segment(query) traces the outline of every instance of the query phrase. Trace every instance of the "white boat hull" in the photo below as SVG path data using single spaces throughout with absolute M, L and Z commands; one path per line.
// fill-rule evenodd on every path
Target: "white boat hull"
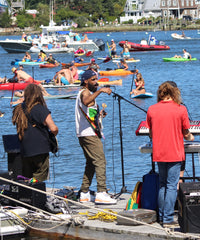
M 185 37 L 176 33 L 173 33 L 171 34 L 172 38 L 182 40 L 191 39 L 191 37 Z
M 74 52 L 74 48 L 63 47 L 57 48 L 47 49 L 49 48 L 44 48 L 44 47 L 40 49 L 38 47 L 32 46 L 34 47 L 31 47 L 29 51 L 33 53 L 39 53 L 40 51 L 41 50 L 42 50 L 46 53 L 67 53 Z
M 9 53 L 23 53 L 29 50 L 32 45 L 32 43 L 26 42 L 22 40 L 13 40 L 5 39 L 7 40 L 2 40 L 0 41 L 0 45 L 3 49 Z

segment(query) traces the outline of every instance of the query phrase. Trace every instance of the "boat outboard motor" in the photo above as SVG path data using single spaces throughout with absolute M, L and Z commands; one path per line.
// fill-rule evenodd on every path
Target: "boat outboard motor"
M 95 39 L 94 42 L 99 48 L 100 51 L 105 51 L 105 44 L 103 40 L 101 39 Z

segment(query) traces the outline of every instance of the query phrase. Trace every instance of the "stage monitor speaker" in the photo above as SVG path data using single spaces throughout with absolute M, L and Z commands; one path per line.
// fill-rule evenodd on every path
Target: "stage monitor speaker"
M 180 183 L 179 191 L 178 196 L 178 211 L 179 209 L 178 218 L 179 224 L 181 228 L 182 232 L 187 233 L 185 232 L 196 233 L 200 233 L 200 186 L 200 182 L 186 182 L 184 183 Z
M 22 186 L 17 185 L 13 183 L 9 183 L 5 181 L 1 180 L 0 181 L 0 191 L 2 192 L 2 197 L 1 195 L 0 198 L 0 203 L 3 205 L 9 205 L 16 206 L 20 205 L 20 204 L 14 201 L 12 201 L 4 197 L 3 198 L 3 194 L 9 197 L 20 201 L 41 209 L 45 209 L 46 199 L 46 194 L 35 191 L 31 189 L 26 188 Z M 45 192 L 46 192 L 46 187 L 45 182 L 31 183 L 30 183 L 23 181 L 17 181 L 20 183 L 27 186 L 41 190 Z M 25 207 L 27 207 L 22 204 L 21 205 Z
M 22 163 L 20 151 L 20 143 L 17 134 L 13 134 L 15 135 L 4 135 L 2 136 L 3 140 L 4 148 L 7 153 L 8 166 L 8 170 L 11 175 L 13 179 L 17 180 L 17 176 L 20 175 L 22 175 Z

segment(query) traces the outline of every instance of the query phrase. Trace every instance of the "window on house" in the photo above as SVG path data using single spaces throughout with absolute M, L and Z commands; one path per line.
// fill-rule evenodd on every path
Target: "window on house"
M 162 7 L 166 6 L 165 5 L 165 1 L 162 1 Z
M 171 6 L 171 0 L 168 0 L 168 6 Z
M 188 8 L 189 4 L 189 0 L 186 0 L 186 5 Z
M 176 6 L 177 5 L 177 1 L 175 0 L 173 0 L 173 6 Z
M 184 7 L 184 0 L 182 0 L 181 3 L 182 7 Z
M 191 6 L 193 6 L 193 0 L 191 0 Z

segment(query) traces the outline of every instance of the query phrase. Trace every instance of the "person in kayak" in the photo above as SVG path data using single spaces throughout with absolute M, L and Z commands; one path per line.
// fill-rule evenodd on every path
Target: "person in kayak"
M 190 53 L 185 50 L 187 49 L 183 49 L 183 56 L 179 55 L 176 55 L 173 57 L 178 58 L 191 59 L 192 58 Z
M 84 61 L 85 60 L 77 55 L 74 56 L 74 61 L 75 63 L 79 63 Z
M 33 83 L 35 80 L 28 74 L 24 71 L 16 68 L 14 67 L 13 66 L 12 71 L 14 74 L 15 74 L 13 78 L 17 79 L 18 82 L 28 82 Z
M 26 52 L 22 60 L 24 62 L 28 62 L 32 61 L 31 56 L 29 52 Z
M 53 64 L 59 65 L 59 63 L 55 60 L 57 59 L 54 59 L 51 53 L 50 53 L 48 57 L 45 59 L 48 63 Z
M 126 59 L 120 59 L 120 63 L 121 64 L 117 63 L 118 69 L 128 70 L 128 65 L 125 60 Z
M 137 73 L 136 75 L 136 79 L 134 79 L 136 88 L 131 91 L 130 94 L 138 95 L 141 94 L 145 94 L 146 91 L 144 86 L 145 84 L 144 80 L 141 73 Z
M 78 50 L 77 49 L 74 53 L 74 55 L 83 54 L 85 52 L 79 45 Z

